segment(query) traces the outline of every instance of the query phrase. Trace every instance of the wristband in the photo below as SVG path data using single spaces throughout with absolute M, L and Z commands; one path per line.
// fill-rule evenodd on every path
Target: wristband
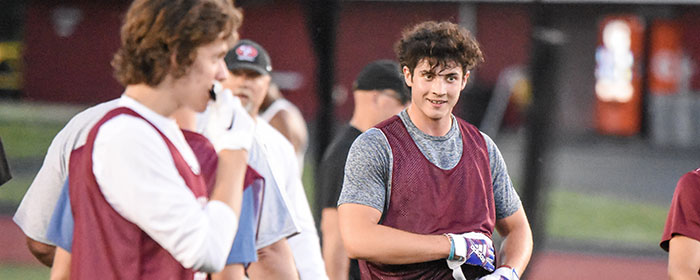
M 450 237 L 450 235 L 446 233 L 447 234 L 442 234 L 447 237 L 449 242 L 450 242 L 450 251 L 449 255 L 447 259 L 450 260 L 454 259 L 455 245 L 451 235 Z

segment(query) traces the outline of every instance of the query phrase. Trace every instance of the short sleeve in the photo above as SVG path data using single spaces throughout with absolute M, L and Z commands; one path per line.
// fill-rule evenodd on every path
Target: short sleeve
M 676 235 L 682 235 L 700 241 L 700 207 L 698 207 L 700 196 L 700 170 L 696 170 L 685 174 L 678 182 L 676 187 L 665 226 L 664 231 L 660 245 L 662 249 L 668 251 L 669 241 Z
M 499 150 L 496 145 L 490 137 L 483 133 L 482 133 L 488 150 L 491 172 L 493 189 L 494 201 L 496 209 L 496 218 L 500 219 L 508 217 L 517 211 L 521 206 L 521 201 L 514 187 L 507 170 L 506 164 Z
M 386 196 L 386 184 L 390 181 L 391 149 L 385 135 L 378 129 L 372 128 L 359 136 L 353 143 L 351 147 L 346 161 L 343 185 L 338 204 L 351 203 L 360 204 L 372 207 L 382 212 L 384 207 Z
M 40 242 L 53 245 L 51 241 L 46 238 L 46 232 L 63 185 L 67 177 L 68 161 L 76 140 L 83 132 L 82 128 L 76 125 L 75 122 L 71 122 L 60 131 L 52 141 L 48 149 L 41 168 L 32 182 L 15 214 L 13 219 L 28 237 Z

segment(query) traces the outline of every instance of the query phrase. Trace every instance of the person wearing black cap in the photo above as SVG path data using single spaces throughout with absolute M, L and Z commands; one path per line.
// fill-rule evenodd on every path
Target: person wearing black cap
M 269 55 L 260 45 L 250 40 L 242 40 L 226 54 L 225 59 L 229 72 L 222 85 L 239 98 L 248 112 L 256 121 L 256 129 L 249 159 L 250 166 L 256 169 L 265 179 L 265 188 L 260 225 L 256 247 L 258 249 L 259 261 L 251 264 L 248 268 L 247 273 L 251 279 L 294 279 L 298 276 L 302 279 L 327 279 L 316 228 L 302 183 L 295 151 L 291 143 L 279 132 L 259 116 L 261 105 L 270 85 L 272 68 Z M 277 201 L 270 201 L 269 192 L 280 192 L 284 198 L 282 205 Z M 276 213 L 286 206 L 292 214 L 290 219 Z
M 380 122 L 392 116 L 397 114 L 407 106 L 410 100 L 408 90 L 404 84 L 398 63 L 390 60 L 378 60 L 370 63 L 363 68 L 353 85 L 354 110 L 350 122 L 341 129 L 336 135 L 325 152 L 317 173 L 316 197 L 318 213 L 321 218 L 320 226 L 322 235 L 322 249 L 327 271 L 331 279 L 360 279 L 360 270 L 355 259 L 349 261 L 342 242 L 338 225 L 337 203 L 342 187 L 346 157 L 353 142 L 360 134 Z

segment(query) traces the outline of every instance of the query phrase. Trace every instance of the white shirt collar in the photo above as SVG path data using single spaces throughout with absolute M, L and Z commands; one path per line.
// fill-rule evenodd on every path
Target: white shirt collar
M 172 119 L 159 114 L 132 98 L 124 94 L 123 94 L 119 100 L 119 105 L 133 110 L 151 123 L 169 139 L 177 148 L 194 173 L 199 174 L 200 170 L 199 164 L 194 154 L 181 131 L 176 121 Z
M 123 94 L 119 101 L 119 106 L 123 106 L 129 108 L 133 110 L 150 122 L 156 126 L 159 130 L 164 132 L 173 129 L 179 130 L 179 127 L 176 122 L 172 119 L 161 115 L 152 110 L 134 99 L 124 94 Z

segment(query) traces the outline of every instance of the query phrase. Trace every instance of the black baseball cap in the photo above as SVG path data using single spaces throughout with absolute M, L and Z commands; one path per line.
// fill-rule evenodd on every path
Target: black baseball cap
M 224 59 L 229 70 L 244 69 L 252 70 L 264 75 L 269 75 L 272 70 L 270 58 L 266 50 L 256 42 L 247 39 L 243 39 L 238 42 L 226 55 Z
M 355 90 L 381 90 L 390 89 L 397 92 L 399 101 L 403 104 L 406 104 L 410 99 L 410 95 L 402 74 L 401 73 L 399 64 L 397 62 L 390 60 L 377 60 L 366 65 L 360 73 L 354 83 L 353 88 Z

